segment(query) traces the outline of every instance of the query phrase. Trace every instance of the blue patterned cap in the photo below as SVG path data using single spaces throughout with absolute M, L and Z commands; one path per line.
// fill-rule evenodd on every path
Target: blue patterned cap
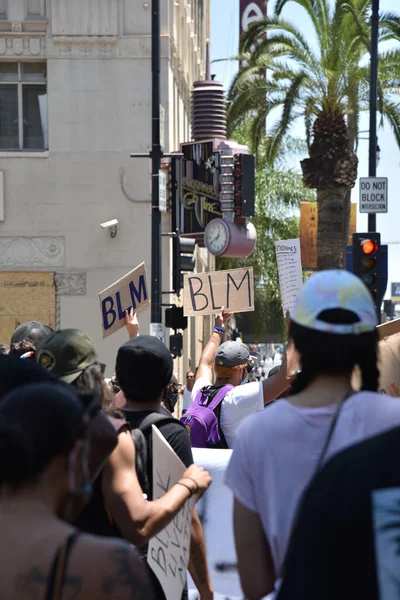
M 293 313 L 291 317 L 292 321 L 299 325 L 318 331 L 346 335 L 357 335 L 374 330 L 377 325 L 377 318 L 376 311 L 371 294 L 361 280 L 353 274 L 344 270 L 329 270 L 319 272 L 309 278 L 301 290 Z M 360 320 L 356 323 L 350 324 L 330 323 L 319 319 L 320 314 L 324 311 L 338 308 L 354 312 Z

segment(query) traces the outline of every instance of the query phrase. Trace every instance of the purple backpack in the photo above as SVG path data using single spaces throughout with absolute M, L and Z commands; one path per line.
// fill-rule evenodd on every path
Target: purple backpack
M 203 388 L 197 393 L 191 406 L 182 417 L 181 421 L 185 426 L 190 436 L 192 447 L 201 448 L 227 449 L 229 448 L 220 426 L 220 414 L 222 401 L 226 395 L 234 386 L 230 385 L 226 385 L 221 387 L 211 386 L 207 386 Z

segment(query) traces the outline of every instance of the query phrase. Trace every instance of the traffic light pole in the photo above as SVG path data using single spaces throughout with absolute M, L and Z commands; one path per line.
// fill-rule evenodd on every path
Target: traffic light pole
M 371 56 L 370 79 L 370 114 L 369 137 L 369 177 L 376 177 L 377 153 L 377 98 L 378 76 L 378 39 L 379 17 L 379 0 L 373 0 L 372 5 L 371 30 Z M 376 232 L 376 214 L 368 214 L 368 232 Z
M 162 323 L 161 295 L 162 291 L 161 270 L 161 214 L 159 206 L 159 173 L 161 165 L 161 159 L 163 155 L 160 140 L 160 0 L 152 0 L 151 7 L 152 12 L 151 25 L 151 36 L 152 56 L 151 60 L 152 80 L 152 148 L 151 152 L 152 172 L 152 215 L 151 238 L 151 318 L 152 330 L 156 328 L 157 325 Z M 154 331 L 150 332 L 154 335 Z

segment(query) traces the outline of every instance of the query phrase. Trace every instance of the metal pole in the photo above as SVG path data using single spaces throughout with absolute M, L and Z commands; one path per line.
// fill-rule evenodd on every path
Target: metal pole
M 371 30 L 371 56 L 370 79 L 370 116 L 369 139 L 369 177 L 376 177 L 377 149 L 377 97 L 378 75 L 378 38 L 379 16 L 379 0 L 373 0 L 372 5 Z M 376 232 L 376 214 L 368 214 L 368 232 Z
M 151 334 L 154 335 L 157 328 L 152 325 L 162 324 L 161 294 L 162 290 L 161 271 L 161 214 L 159 208 L 159 173 L 161 165 L 162 151 L 160 143 L 160 0 L 152 0 L 151 42 L 152 46 L 152 58 L 151 62 L 152 78 L 152 149 L 151 153 L 152 165 L 152 228 L 151 237 L 151 278 L 152 282 L 151 289 Z

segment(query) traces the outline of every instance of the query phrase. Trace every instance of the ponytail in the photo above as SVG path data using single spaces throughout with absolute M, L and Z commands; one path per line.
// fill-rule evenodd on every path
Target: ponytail
M 370 333 L 364 335 L 362 351 L 360 348 L 358 363 L 361 373 L 362 384 L 361 389 L 365 391 L 377 392 L 379 385 L 379 381 L 380 373 L 378 367 L 378 347 L 377 343 L 378 339 L 377 333 L 372 334 Z

